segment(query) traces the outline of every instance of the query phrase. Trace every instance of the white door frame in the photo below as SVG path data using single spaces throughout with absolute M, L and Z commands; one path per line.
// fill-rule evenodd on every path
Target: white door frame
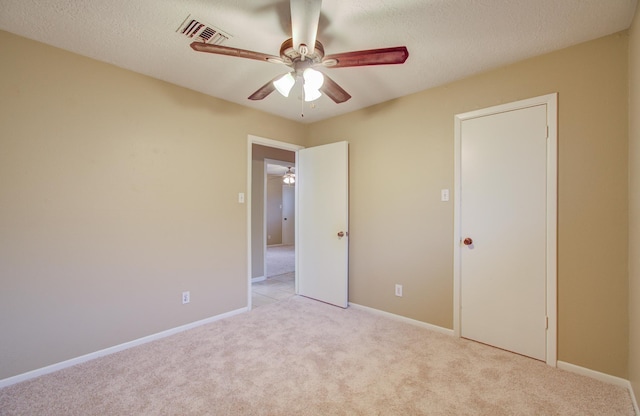
M 461 144 L 462 122 L 469 119 L 546 104 L 547 114 L 548 141 L 547 148 L 547 176 L 546 233 L 546 311 L 548 322 L 546 337 L 546 363 L 551 366 L 557 366 L 557 93 L 547 95 L 460 114 L 455 116 L 454 159 L 454 232 L 453 243 L 454 247 L 453 316 L 454 335 L 461 337 L 461 272 L 460 268 L 461 232 L 460 228 L 461 216 L 461 201 L 460 197 L 461 181 Z
M 252 135 L 248 135 L 247 142 L 247 191 L 245 200 L 247 205 L 247 277 L 248 284 L 247 293 L 247 309 L 251 311 L 252 307 L 252 251 L 251 247 L 252 237 L 251 219 L 252 211 L 252 145 L 254 144 L 296 152 L 295 157 L 296 166 L 298 156 L 297 151 L 305 147 L 289 143 Z M 297 277 L 296 275 L 295 282 L 297 289 Z M 297 203 L 296 205 L 296 218 L 297 216 Z M 296 200 L 297 198 L 297 187 L 296 189 Z M 296 234 L 295 238 L 297 241 L 298 237 Z M 297 252 L 296 254 L 296 265 L 297 263 Z M 297 234 L 297 226 L 296 231 Z

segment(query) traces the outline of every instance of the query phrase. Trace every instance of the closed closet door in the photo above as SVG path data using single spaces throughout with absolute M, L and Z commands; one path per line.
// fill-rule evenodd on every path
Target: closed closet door
M 547 105 L 537 105 L 530 107 L 467 119 L 461 123 L 460 182 L 460 300 L 461 304 L 460 319 L 461 336 L 541 360 L 546 360 L 546 333 L 547 325 L 546 300 L 547 209 Z

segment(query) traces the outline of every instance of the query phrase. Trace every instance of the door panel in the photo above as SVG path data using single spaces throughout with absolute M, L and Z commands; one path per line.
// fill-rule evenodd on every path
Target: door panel
M 295 241 L 294 235 L 295 227 L 295 190 L 294 186 L 283 185 L 282 190 L 282 244 L 287 245 L 293 245 Z
M 297 166 L 297 220 L 296 225 L 298 294 L 345 308 L 348 303 L 348 142 L 339 142 L 326 145 L 299 150 Z M 342 237 L 338 236 L 339 231 L 346 234 Z
M 460 225 L 461 239 L 472 238 L 472 244 L 461 244 L 460 262 L 461 290 L 461 336 L 545 361 L 546 348 L 546 204 L 547 110 L 545 104 L 532 107 L 464 120 L 461 129 Z

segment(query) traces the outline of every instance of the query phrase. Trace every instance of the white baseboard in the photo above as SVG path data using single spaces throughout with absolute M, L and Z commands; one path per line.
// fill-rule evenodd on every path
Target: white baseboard
M 355 309 L 365 310 L 366 311 L 383 316 L 400 321 L 414 325 L 444 334 L 454 336 L 454 330 L 445 328 L 431 324 L 384 311 L 353 303 L 349 302 L 349 306 Z
M 266 280 L 266 277 L 264 276 L 261 276 L 253 278 L 251 280 L 252 283 L 260 282 Z
M 557 367 L 563 370 L 578 374 L 599 380 L 609 384 L 611 384 L 623 387 L 629 387 L 629 382 L 628 380 L 600 372 L 576 365 L 561 361 L 557 361 Z
M 557 361 L 557 367 L 560 369 L 581 375 L 596 379 L 603 382 L 627 388 L 630 394 L 634 407 L 636 415 L 640 416 L 640 410 L 631 384 L 628 380 L 579 366 L 561 361 Z
M 15 384 L 24 381 L 60 370 L 98 358 L 150 342 L 176 334 L 196 327 L 243 313 L 248 311 L 247 307 L 238 309 L 208 318 L 177 327 L 121 344 L 84 355 L 51 365 L 14 376 L 0 380 L 0 388 Z

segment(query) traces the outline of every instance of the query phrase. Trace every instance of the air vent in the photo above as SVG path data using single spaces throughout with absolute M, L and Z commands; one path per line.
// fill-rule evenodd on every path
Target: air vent
M 178 28 L 177 33 L 179 33 L 194 41 L 201 41 L 207 43 L 219 45 L 231 38 L 231 35 L 213 26 L 203 22 L 190 16 L 188 16 L 184 21 L 182 25 Z

